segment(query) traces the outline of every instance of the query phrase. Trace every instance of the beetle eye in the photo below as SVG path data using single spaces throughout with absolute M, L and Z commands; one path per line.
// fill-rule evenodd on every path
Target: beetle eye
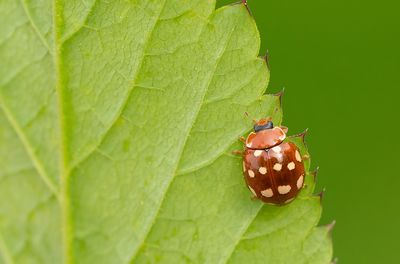
M 257 132 L 268 129 L 272 129 L 273 127 L 273 123 L 272 121 L 268 121 L 266 124 L 262 125 L 254 125 L 254 131 Z

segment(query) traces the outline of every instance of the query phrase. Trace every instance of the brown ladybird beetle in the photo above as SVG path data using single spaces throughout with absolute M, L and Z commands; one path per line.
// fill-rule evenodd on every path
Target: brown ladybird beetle
M 305 174 L 303 160 L 296 145 L 290 142 L 282 142 L 286 139 L 287 127 L 275 127 L 270 119 L 260 119 L 254 126 L 254 132 L 250 133 L 245 141 L 245 150 L 243 154 L 243 165 L 244 177 L 248 187 L 255 197 L 269 204 L 282 205 L 291 202 L 297 195 L 303 186 Z

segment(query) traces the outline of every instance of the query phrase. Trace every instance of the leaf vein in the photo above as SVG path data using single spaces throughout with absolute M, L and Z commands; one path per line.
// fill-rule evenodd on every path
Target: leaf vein
M 135 73 L 132 84 L 125 97 L 117 113 L 112 121 L 110 126 L 106 130 L 102 136 L 98 141 L 98 143 L 82 157 L 72 164 L 70 169 L 72 170 L 89 158 L 102 144 L 107 137 L 112 128 L 114 127 L 118 120 L 122 115 L 124 111 L 128 104 L 130 96 L 131 96 L 132 92 L 136 86 L 137 79 L 141 70 L 141 66 L 143 65 L 143 61 L 146 56 L 146 50 L 149 43 L 152 35 L 161 15 L 166 3 L 166 0 L 163 3 L 160 7 L 159 13 L 154 21 L 153 25 L 149 31 L 144 42 L 144 47 L 142 57 L 139 59 L 137 71 Z
M 31 15 L 28 7 L 25 1 L 24 0 L 20 0 L 21 5 L 23 8 L 24 12 L 27 17 L 29 21 L 31 26 L 45 48 L 47 49 L 49 53 L 53 55 L 48 43 L 38 28 Z
M 14 264 L 14 262 L 12 256 L 12 255 L 3 238 L 3 236 L 0 232 L 0 252 L 3 257 L 3 261 L 4 260 L 6 264 Z
M 231 251 L 223 263 L 228 263 L 240 242 L 244 240 L 249 240 L 258 238 L 270 235 L 280 230 L 284 229 L 284 227 L 281 227 L 277 229 L 272 232 L 259 235 L 251 237 L 244 238 L 244 235 L 247 231 L 253 222 L 254 222 L 264 205 L 260 205 L 262 206 L 256 211 L 256 213 L 250 220 L 247 224 L 245 229 L 241 233 L 233 247 Z M 308 200 L 311 198 L 307 197 L 299 197 L 296 199 L 303 200 Z M 305 213 L 301 214 L 300 218 L 304 217 L 306 215 L 306 211 Z M 315 228 L 313 227 L 307 232 L 309 233 Z M 314 226 L 316 225 L 318 221 L 312 225 Z M 294 221 L 296 220 L 292 220 L 292 222 Z
M 95 6 L 98 2 L 99 1 L 95 0 L 92 4 L 91 6 L 87 6 L 89 10 L 86 14 L 85 18 L 83 19 L 81 24 L 76 27 L 77 28 L 72 29 L 72 31 L 67 33 L 66 35 L 61 38 L 61 43 L 65 43 L 75 35 L 79 33 L 85 26 L 89 17 Z M 84 0 L 83 3 L 85 3 Z
M 253 216 L 248 220 L 251 220 L 244 225 L 243 224 L 243 229 L 238 238 L 233 245 L 233 246 L 230 252 L 229 251 L 225 259 L 219 263 L 228 263 L 228 262 L 232 256 L 236 249 L 238 245 L 242 239 L 241 239 L 243 236 L 247 231 L 250 226 L 254 221 L 260 212 L 264 205 L 260 205 L 260 206 Z
M 212 73 L 206 83 L 205 86 L 202 97 L 200 99 L 197 108 L 197 110 L 192 119 L 192 121 L 189 127 L 186 135 L 184 139 L 179 153 L 177 157 L 177 163 L 176 161 L 174 172 L 171 179 L 162 194 L 162 198 L 152 220 L 150 224 L 147 228 L 147 231 L 142 241 L 136 251 L 130 259 L 129 263 L 133 263 L 138 254 L 143 247 L 155 223 L 157 218 L 165 199 L 166 195 L 174 180 L 177 175 L 179 166 L 186 144 L 191 132 L 192 128 L 193 128 L 204 102 L 207 92 L 211 84 L 213 79 L 215 76 L 215 72 L 218 66 L 220 61 L 224 54 L 226 50 L 233 33 L 236 28 L 234 25 L 228 36 L 221 50 L 216 58 L 216 61 Z
M 5 104 L 3 96 L 0 93 L 0 103 L 6 118 L 15 132 L 18 138 L 22 144 L 25 150 L 38 173 L 41 178 L 52 194 L 54 194 L 59 201 L 59 196 L 58 189 L 47 173 L 41 161 L 36 154 L 32 146 L 21 128 L 18 123 L 13 116 L 11 112 Z

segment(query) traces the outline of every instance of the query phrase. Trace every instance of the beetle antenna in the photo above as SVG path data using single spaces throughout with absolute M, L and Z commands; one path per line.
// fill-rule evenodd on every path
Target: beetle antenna
M 251 118 L 254 124 L 255 124 L 259 121 L 253 117 L 252 118 L 246 110 L 244 113 L 245 114 L 247 118 Z

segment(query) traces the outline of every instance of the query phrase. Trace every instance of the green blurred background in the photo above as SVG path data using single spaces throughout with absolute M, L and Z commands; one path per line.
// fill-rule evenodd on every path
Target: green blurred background
M 334 1 L 320 0 L 292 1 L 249 0 L 249 5 L 260 29 L 262 42 L 261 53 L 269 50 L 270 58 L 271 80 L 268 92 L 276 92 L 285 88 L 283 100 L 284 114 L 284 124 L 290 127 L 290 133 L 297 133 L 308 127 L 309 133 L 307 140 L 314 166 L 320 166 L 317 189 L 326 188 L 323 204 L 324 210 L 321 225 L 336 219 L 336 225 L 333 233 L 334 245 L 334 256 L 342 263 L 400 263 L 397 251 L 400 247 L 400 201 L 398 197 L 400 183 L 399 136 L 400 40 L 400 1 L 338 0 Z M 220 0 L 218 5 L 234 2 Z

